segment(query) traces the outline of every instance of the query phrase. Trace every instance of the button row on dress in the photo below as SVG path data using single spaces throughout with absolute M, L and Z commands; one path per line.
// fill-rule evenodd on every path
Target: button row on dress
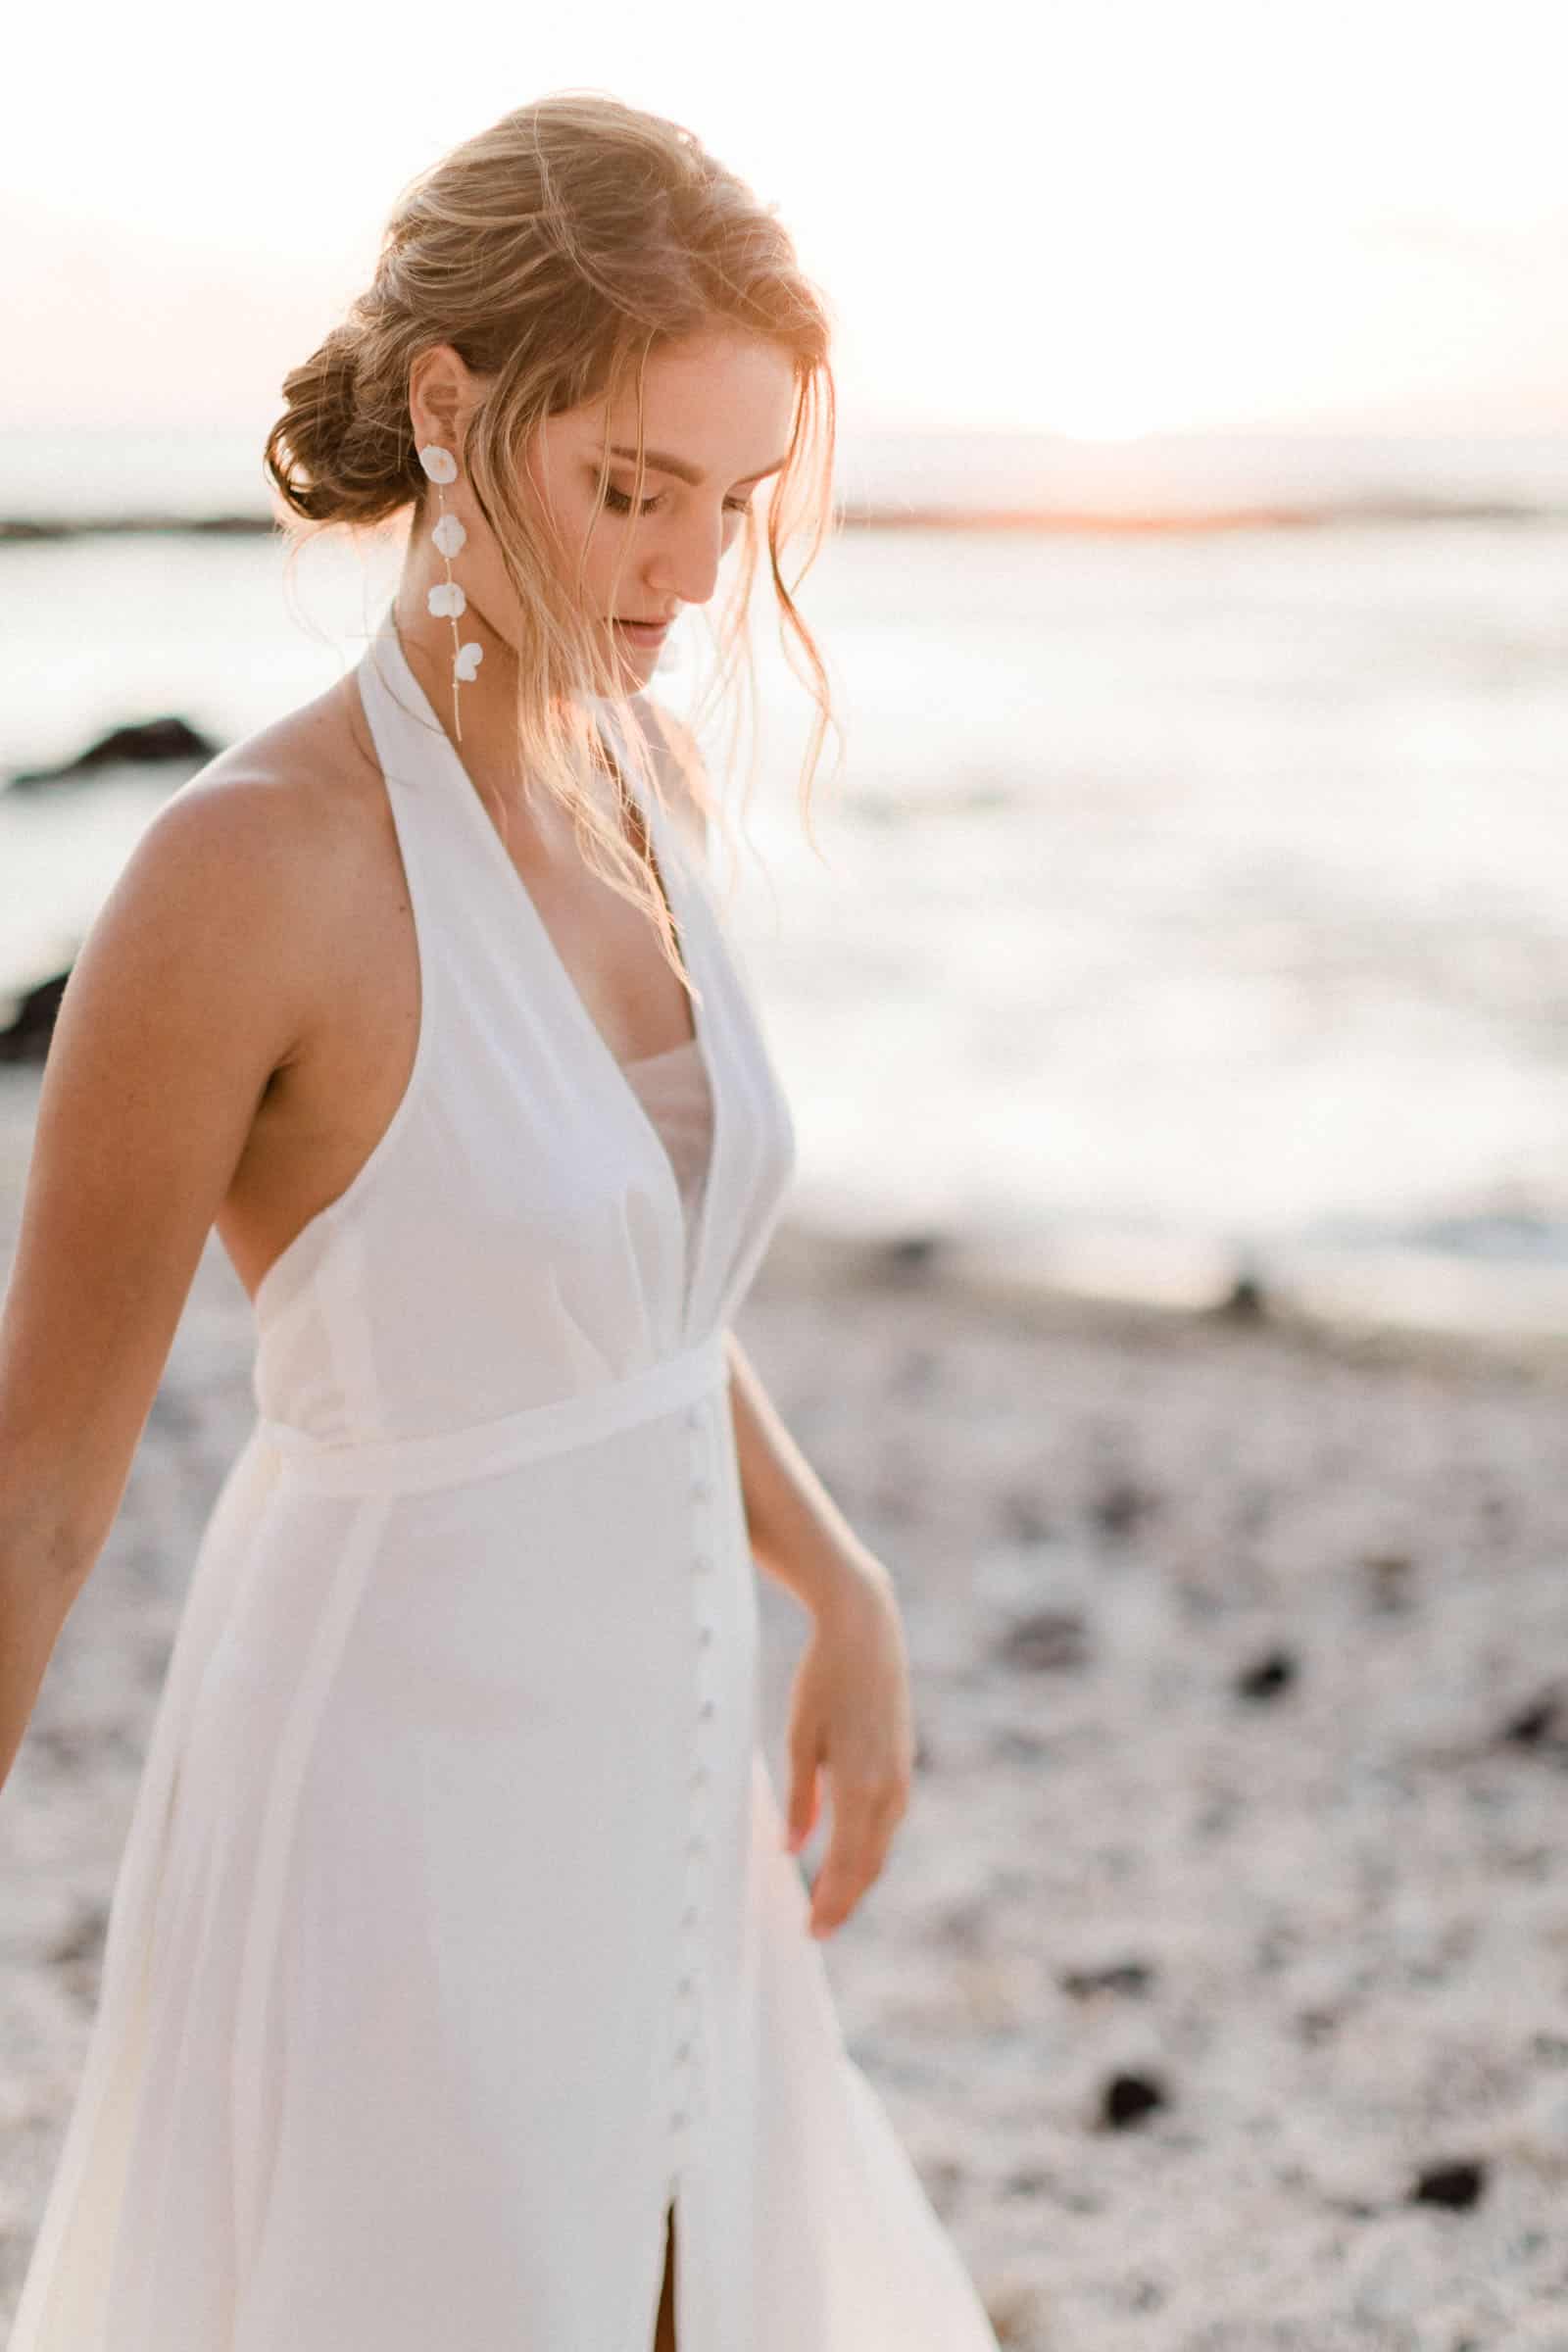
M 702 1907 L 689 1891 L 680 1921 L 686 1939 L 686 1962 L 677 1982 L 677 1993 L 685 2008 L 680 2035 L 674 2046 L 673 2063 L 680 2093 L 668 2116 L 672 2131 L 680 2133 L 690 2121 L 694 2104 L 697 2042 L 701 2024 L 694 1950 Z M 696 1869 L 709 1850 L 709 1838 L 697 1809 L 712 1775 L 707 1758 L 699 1751 L 689 1775 L 689 1788 L 693 1794 L 695 1819 L 685 1846 L 688 1870 Z M 712 1502 L 715 1489 L 701 1460 L 694 1459 L 689 1491 L 690 1501 L 699 1506 Z M 695 1529 L 692 1560 L 695 1573 L 709 1574 L 715 1564 L 709 1543 L 697 1538 Z M 707 1419 L 702 1407 L 693 1405 L 684 1416 L 695 1455 Z M 699 1653 L 708 1653 L 715 1636 L 715 1627 L 700 1613 L 695 1631 Z M 697 1724 L 710 1722 L 716 1711 L 715 1700 L 700 1688 Z

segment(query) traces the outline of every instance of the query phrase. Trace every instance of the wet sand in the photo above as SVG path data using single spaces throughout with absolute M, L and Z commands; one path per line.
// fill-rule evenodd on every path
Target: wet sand
M 881 1879 L 824 1949 L 849 2045 L 888 2106 L 1006 2342 L 1040 2352 L 1485 2351 L 1568 2345 L 1568 1485 L 1564 1353 L 1506 1354 L 1084 1302 L 948 1278 L 938 1257 L 837 1246 L 786 1223 L 736 1327 L 789 1425 L 902 1593 L 921 1743 L 914 1797 Z M 201 1265 L 113 1535 L 63 1634 L 0 1810 L 0 2316 L 8 2322 L 86 2046 L 108 1899 L 181 1596 L 205 1514 L 249 1423 L 249 1306 L 215 1241 Z M 793 1599 L 763 1580 L 765 1740 L 782 1801 L 788 1681 L 806 1627 Z M 37 1073 L 0 1072 L 0 1261 L 13 1239 Z

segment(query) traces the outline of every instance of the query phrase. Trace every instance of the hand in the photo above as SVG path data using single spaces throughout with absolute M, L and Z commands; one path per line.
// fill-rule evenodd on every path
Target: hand
M 830 1778 L 833 1823 L 829 1848 L 811 1888 L 810 1934 L 822 1937 L 843 1922 L 883 1867 L 894 1829 L 908 1805 L 913 1766 L 914 1741 L 906 1647 L 896 1596 L 885 1571 L 854 1568 L 815 1617 L 811 1637 L 796 1671 L 791 1701 L 788 1745 L 791 1779 L 785 1850 L 796 1852 L 812 1834 L 818 1814 L 818 1772 L 824 1768 Z

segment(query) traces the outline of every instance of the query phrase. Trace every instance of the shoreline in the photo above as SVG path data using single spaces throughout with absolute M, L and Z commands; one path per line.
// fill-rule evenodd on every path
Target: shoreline
M 1356 1358 L 1520 1369 L 1568 1383 L 1568 1268 L 1477 1261 L 1417 1248 L 1356 1250 L 1291 1242 L 1240 1250 L 1206 1235 L 1081 1225 L 1002 1233 L 871 1230 L 818 1216 L 808 1222 L 784 1217 L 769 1253 L 798 1284 L 820 1288 L 918 1289 L 1052 1329 L 1063 1323 L 1153 1331 L 1188 1325 L 1251 1327 Z
M 1064 505 L 1012 508 L 839 500 L 833 516 L 836 529 L 1050 533 L 1078 536 L 1147 536 L 1465 522 L 1517 526 L 1560 524 L 1568 515 L 1568 506 L 1544 500 L 1456 494 L 1450 497 L 1394 491 L 1333 497 L 1317 503 L 1266 498 L 1228 504 L 1210 501 L 1183 507 Z M 183 513 L 153 510 L 63 515 L 0 514 L 0 548 L 39 545 L 87 537 L 167 535 L 292 537 L 290 521 L 258 509 Z
M 1568 1264 L 1468 1258 L 1456 1252 L 1390 1245 L 1351 1247 L 1290 1241 L 1236 1247 L 1213 1235 L 1080 1222 L 1001 1227 L 906 1224 L 896 1212 L 820 1199 L 781 1216 L 765 1261 L 773 1276 L 808 1296 L 898 1290 L 998 1314 L 1024 1327 L 1158 1333 L 1172 1328 L 1251 1327 L 1352 1358 L 1521 1370 L 1554 1382 L 1568 1382 Z M 0 1250 L 12 1241 L 30 1146 L 41 1064 L 0 1064 Z

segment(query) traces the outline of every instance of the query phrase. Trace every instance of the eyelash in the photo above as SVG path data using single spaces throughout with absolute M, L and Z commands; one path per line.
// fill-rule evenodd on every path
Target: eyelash
M 622 514 L 630 514 L 632 504 L 631 496 L 608 486 L 605 493 L 606 504 L 612 512 Z M 747 513 L 750 502 L 746 500 L 727 500 L 723 503 L 730 512 Z M 646 514 L 657 503 L 657 499 L 643 501 L 642 513 Z

